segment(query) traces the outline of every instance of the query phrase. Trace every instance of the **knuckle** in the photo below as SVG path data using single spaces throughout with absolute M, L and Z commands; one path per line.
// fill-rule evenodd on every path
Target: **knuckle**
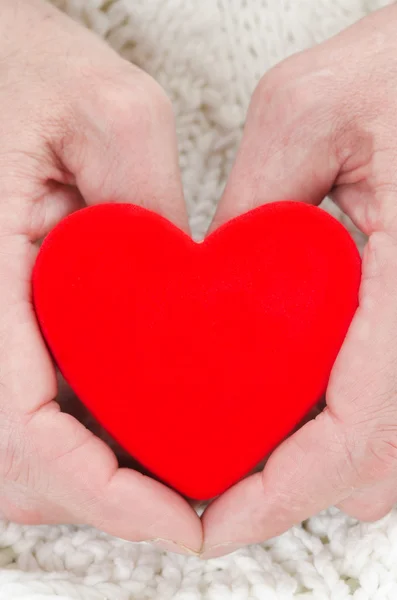
M 280 137 L 280 126 L 282 129 L 283 143 L 288 144 L 299 138 L 300 142 L 304 139 L 325 139 L 324 131 L 328 132 L 329 143 L 333 142 L 337 125 L 337 117 L 332 104 L 323 100 L 330 97 L 330 89 L 329 74 L 308 71 L 299 58 L 291 57 L 268 72 L 259 83 L 253 95 L 250 111 L 259 126 L 270 131 L 277 127 L 277 136 Z
M 141 134 L 146 135 L 158 125 L 173 119 L 173 112 L 171 102 L 161 86 L 148 75 L 140 74 L 132 79 L 128 78 L 111 84 L 101 93 L 103 102 L 102 113 L 108 116 L 111 129 L 121 135 L 132 131 L 137 135 Z
M 291 88 L 281 73 L 280 74 L 281 69 L 279 67 L 275 67 L 264 75 L 257 86 L 252 97 L 252 107 L 254 111 L 259 112 L 266 110 L 272 109 L 280 111 L 285 111 L 287 108 L 285 101 L 287 96 L 291 93 Z
M 292 106 L 294 110 L 305 107 L 312 104 L 315 86 L 310 82 L 310 76 L 303 86 L 300 78 L 296 73 L 295 66 L 297 59 L 292 57 L 270 69 L 261 79 L 254 93 L 253 101 L 263 106 L 275 108 L 278 107 L 286 113 Z

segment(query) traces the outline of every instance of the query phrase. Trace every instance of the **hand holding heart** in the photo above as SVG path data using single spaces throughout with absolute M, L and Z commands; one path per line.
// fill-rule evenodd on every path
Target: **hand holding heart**
M 180 228 L 187 229 L 177 155 L 175 129 L 170 104 L 161 89 L 151 78 L 122 60 L 97 38 L 40 0 L 3 0 L 0 7 L 0 128 L 1 132 L 0 195 L 0 514 L 13 521 L 24 523 L 86 523 L 131 540 L 166 539 L 198 551 L 202 541 L 201 522 L 186 501 L 166 487 L 132 470 L 118 469 L 116 458 L 107 446 L 73 418 L 59 411 L 54 367 L 40 333 L 31 302 L 31 274 L 37 251 L 34 243 L 44 237 L 65 215 L 84 205 L 112 201 L 140 203 L 169 218 Z
M 329 192 L 342 209 L 369 238 L 363 258 L 360 305 L 333 370 L 327 391 L 327 408 L 317 419 L 308 423 L 274 452 L 262 473 L 245 480 L 216 500 L 204 516 L 205 545 L 213 550 L 204 555 L 222 554 L 236 546 L 268 539 L 333 504 L 359 519 L 374 520 L 385 515 L 397 500 L 397 401 L 396 397 L 397 331 L 397 173 L 395 168 L 397 121 L 397 40 L 395 36 L 397 6 L 393 5 L 368 17 L 324 44 L 289 59 L 264 76 L 253 96 L 240 149 L 214 222 L 214 227 L 262 202 L 291 197 L 316 204 Z
M 38 0 L 17 0 L 3 1 L 1 26 L 14 35 L 2 36 L 0 68 L 8 79 L 0 93 L 2 156 L 0 163 L 0 332 L 0 401 L 2 434 L 0 445 L 1 512 L 6 518 L 23 523 L 58 522 L 87 523 L 132 540 L 159 539 L 176 542 L 175 548 L 197 551 L 202 547 L 202 527 L 197 516 L 180 496 L 161 484 L 132 471 L 119 469 L 113 453 L 74 419 L 58 411 L 54 369 L 35 319 L 30 296 L 30 278 L 36 254 L 35 242 L 43 237 L 65 216 L 80 206 L 111 202 L 143 204 L 187 231 L 171 107 L 159 87 L 146 75 L 120 59 L 100 41 Z M 377 13 L 323 45 L 292 58 L 265 76 L 254 94 L 240 150 L 212 228 L 264 202 L 290 198 L 318 204 L 328 191 L 369 238 L 363 265 L 360 306 L 332 374 L 327 393 L 327 409 L 276 450 L 262 473 L 246 479 L 216 500 L 203 516 L 205 556 L 224 553 L 239 545 L 266 539 L 333 503 L 362 518 L 374 518 L 386 513 L 397 498 L 396 486 L 397 409 L 394 405 L 394 366 L 396 361 L 397 293 L 394 264 L 397 259 L 394 194 L 397 184 L 394 166 L 397 92 L 397 53 L 393 20 L 397 19 L 396 6 Z

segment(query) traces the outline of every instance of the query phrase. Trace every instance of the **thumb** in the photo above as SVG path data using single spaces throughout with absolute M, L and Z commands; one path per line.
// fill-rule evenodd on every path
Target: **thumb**
M 204 550 L 205 559 L 230 552 L 245 545 L 261 542 L 281 534 L 291 527 L 335 503 L 342 502 L 349 494 L 350 490 L 345 488 L 345 480 L 350 484 L 351 472 L 344 441 L 343 433 L 330 412 L 326 409 L 314 420 L 309 422 L 281 445 L 271 456 L 263 472 L 250 476 L 233 487 L 211 505 L 205 514 L 203 520 L 206 543 Z
M 143 206 L 158 213 L 172 221 L 183 230 L 188 231 L 187 217 L 178 162 L 176 131 L 171 103 L 162 88 L 148 75 L 128 64 L 123 76 L 112 75 L 90 86 L 85 86 L 86 93 L 81 100 L 74 119 L 75 124 L 67 141 L 63 140 L 60 150 L 60 160 L 73 175 L 75 184 L 88 205 L 106 202 L 129 202 Z
M 327 96 L 319 93 L 313 93 L 312 86 L 305 82 L 306 65 L 313 62 L 309 60 L 310 50 L 302 55 L 292 57 L 269 72 L 263 77 L 253 95 L 248 113 L 242 141 L 227 184 L 211 226 L 212 230 L 229 220 L 264 203 L 282 200 L 296 200 L 318 204 L 329 192 L 338 173 L 338 160 L 332 148 L 333 123 L 324 100 Z

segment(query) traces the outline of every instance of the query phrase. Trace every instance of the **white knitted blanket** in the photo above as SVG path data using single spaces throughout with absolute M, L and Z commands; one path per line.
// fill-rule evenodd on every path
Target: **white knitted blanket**
M 333 508 L 274 540 L 242 550 L 230 556 L 205 562 L 162 552 L 146 544 L 135 544 L 112 538 L 89 528 L 67 527 L 23 527 L 0 522 L 0 600 L 48 600 L 54 598 L 66 600 L 285 600 L 296 598 L 303 600 L 397 600 L 397 511 L 377 524 L 365 525 L 348 518 Z M 268 68 L 288 55 L 325 39 L 372 10 L 387 4 L 389 0 L 54 0 L 55 4 L 94 30 L 125 56 L 154 75 L 171 96 L 175 108 L 180 146 L 180 158 L 187 201 L 195 236 L 203 234 L 223 188 L 239 139 L 250 96 L 257 81 Z

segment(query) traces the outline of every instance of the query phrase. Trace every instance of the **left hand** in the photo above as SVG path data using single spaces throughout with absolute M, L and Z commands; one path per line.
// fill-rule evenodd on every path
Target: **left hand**
M 368 17 L 324 44 L 289 59 L 268 73 L 261 81 L 253 97 L 240 150 L 212 227 L 265 202 L 292 199 L 318 204 L 329 193 L 369 239 L 364 255 L 360 305 L 334 367 L 327 392 L 327 408 L 281 445 L 271 456 L 263 472 L 246 478 L 210 505 L 203 518 L 205 537 L 204 557 L 219 556 L 247 544 L 259 542 L 282 533 L 293 525 L 332 505 L 361 520 L 375 520 L 387 514 L 397 500 L 397 173 L 396 165 L 397 145 L 397 8 L 395 4 Z
M 110 202 L 123 202 L 141 204 L 165 216 L 187 232 L 188 225 L 178 164 L 175 126 L 170 102 L 158 84 L 138 68 L 123 60 L 102 41 L 42 0 L 0 0 L 0 125 L 1 139 L 0 162 L 0 518 L 23 524 L 85 524 L 132 541 L 151 540 L 181 553 L 197 553 L 202 544 L 202 527 L 198 517 L 182 497 L 164 485 L 131 469 L 120 468 L 115 455 L 105 443 L 90 433 L 78 420 L 60 411 L 56 398 L 58 390 L 54 366 L 38 325 L 32 305 L 31 275 L 38 244 L 63 217 L 84 206 Z

